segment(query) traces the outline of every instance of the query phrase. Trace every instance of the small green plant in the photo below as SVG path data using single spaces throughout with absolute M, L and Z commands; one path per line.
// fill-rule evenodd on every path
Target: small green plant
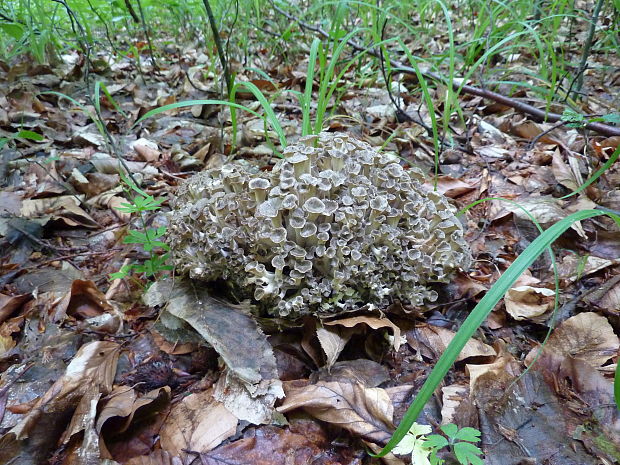
M 0 137 L 0 150 L 7 144 L 10 146 L 15 140 L 20 139 L 26 139 L 36 141 L 41 141 L 45 138 L 41 135 L 32 131 L 26 130 L 21 130 L 14 134 L 9 135 L 5 137 Z
M 440 450 L 448 447 L 454 455 L 459 463 L 463 465 L 482 465 L 483 461 L 480 457 L 482 451 L 474 444 L 480 441 L 481 432 L 475 428 L 467 427 L 460 429 L 455 424 L 447 424 L 440 427 L 444 435 L 438 434 L 427 435 L 432 431 L 430 426 L 414 422 L 405 436 L 394 449 L 394 453 L 403 455 L 411 454 L 411 462 L 415 465 L 441 465 L 446 461 L 436 456 Z
M 132 263 L 124 266 L 117 272 L 110 274 L 110 280 L 127 278 L 131 273 L 144 273 L 147 278 L 154 277 L 165 271 L 172 270 L 172 265 L 166 265 L 169 248 L 161 239 L 167 232 L 165 225 L 157 228 L 147 228 L 144 213 L 148 211 L 158 211 L 165 199 L 161 198 L 155 198 L 138 187 L 135 182 L 121 171 L 121 177 L 129 193 L 134 192 L 138 194 L 130 203 L 123 203 L 117 210 L 127 213 L 139 215 L 142 230 L 129 229 L 122 243 L 141 245 L 145 252 L 149 253 L 149 258 L 142 263 Z M 162 249 L 165 253 L 159 254 Z
M 561 120 L 565 123 L 567 127 L 574 128 L 584 128 L 588 123 L 599 122 L 616 124 L 620 124 L 620 113 L 613 113 L 601 116 L 590 117 L 577 112 L 569 108 L 568 108 L 563 112 Z

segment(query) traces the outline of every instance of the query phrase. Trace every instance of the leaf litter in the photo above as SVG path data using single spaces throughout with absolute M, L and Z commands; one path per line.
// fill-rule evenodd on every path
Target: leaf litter
M 66 92 L 92 111 L 75 76 L 84 70 L 83 56 L 66 54 L 56 68 L 39 67 L 24 59 L 0 70 L 8 84 L 0 90 L 0 137 L 25 127 L 44 136 L 43 142 L 21 140 L 0 150 L 2 263 L 0 305 L 0 462 L 5 463 L 95 463 L 141 465 L 317 463 L 332 464 L 376 463 L 365 454 L 385 444 L 426 376 L 472 306 L 537 234 L 530 217 L 512 203 L 493 201 L 475 206 L 464 219 L 476 260 L 474 266 L 445 286 L 438 302 L 414 309 L 399 306 L 384 315 L 364 313 L 325 321 L 291 322 L 254 320 L 244 302 L 227 302 L 177 276 L 152 284 L 141 302 L 143 279 L 108 282 L 106 277 L 128 261 L 145 260 L 144 252 L 121 240 L 134 218 L 115 209 L 127 200 L 118 175 L 118 160 L 84 110 L 46 90 Z M 618 458 L 618 414 L 613 402 L 612 377 L 618 359 L 619 233 L 605 220 L 576 223 L 555 248 L 562 292 L 557 313 L 553 309 L 554 281 L 551 263 L 543 257 L 509 292 L 474 339 L 468 342 L 437 396 L 438 406 L 428 406 L 419 421 L 434 426 L 451 423 L 481 429 L 487 463 L 611 463 Z M 561 127 L 528 144 L 550 127 L 477 97 L 464 97 L 461 103 L 467 118 L 460 146 L 442 151 L 437 189 L 461 207 L 484 197 L 504 197 L 524 207 L 545 228 L 580 208 L 602 207 L 620 211 L 620 173 L 615 165 L 579 195 L 569 197 L 619 145 L 616 137 L 585 138 L 575 129 Z M 128 130 L 137 117 L 159 106 L 196 98 L 217 98 L 217 75 L 207 70 L 210 57 L 188 44 L 176 51 L 184 66 L 172 63 L 143 82 L 133 80 L 135 63 L 127 57 L 105 65 L 110 92 L 128 116 L 122 116 L 106 98 L 101 99 L 103 117 L 130 169 L 149 195 L 172 195 L 179 181 L 208 167 L 222 166 L 236 145 L 238 155 L 270 169 L 274 151 L 261 119 L 239 114 L 240 131 L 233 141 L 230 111 L 217 107 L 173 110 L 144 122 L 139 130 Z M 432 172 L 434 143 L 419 126 L 400 119 L 383 81 L 371 78 L 358 86 L 353 71 L 344 75 L 347 86 L 328 128 L 351 133 Z M 280 57 L 257 52 L 252 64 L 267 71 L 270 79 L 256 79 L 249 67 L 239 68 L 238 79 L 254 83 L 270 97 L 292 142 L 299 136 L 299 105 L 284 90 L 304 91 L 308 57 L 300 53 L 291 64 Z M 405 111 L 431 123 L 408 81 L 392 86 L 406 101 Z M 444 48 L 445 33 L 439 32 L 427 47 L 439 54 Z M 238 93 L 238 99 L 258 110 L 249 93 Z M 147 221 L 165 223 L 165 217 L 153 215 Z M 438 103 L 445 88 L 431 95 Z M 393 455 L 385 463 L 404 463 Z M 602 108 L 592 102 L 591 114 Z

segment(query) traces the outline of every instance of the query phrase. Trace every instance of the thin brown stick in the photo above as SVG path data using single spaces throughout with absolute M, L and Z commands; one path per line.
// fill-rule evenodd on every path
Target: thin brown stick
M 469 85 L 460 86 L 456 79 L 452 86 L 458 91 L 471 95 L 479 96 L 486 99 L 492 100 L 501 104 L 512 108 L 522 113 L 528 114 L 541 121 L 554 123 L 562 120 L 562 115 L 555 113 L 547 112 L 544 110 L 514 99 L 489 90 L 479 88 Z M 326 38 L 330 37 L 328 33 L 319 27 L 314 26 L 303 22 L 296 17 L 283 10 L 272 2 L 272 5 L 275 10 L 289 19 L 299 24 L 301 28 L 314 32 Z M 620 128 L 597 122 L 591 122 L 583 126 L 586 128 L 606 136 L 620 136 Z M 365 51 L 376 58 L 381 59 L 381 55 L 378 50 L 366 48 L 351 39 L 346 43 L 357 51 Z M 415 69 L 405 65 L 399 61 L 392 59 L 388 59 L 395 71 L 399 71 L 408 74 L 415 75 Z M 421 71 L 423 76 L 436 81 L 446 83 L 446 79 L 439 74 L 427 71 Z

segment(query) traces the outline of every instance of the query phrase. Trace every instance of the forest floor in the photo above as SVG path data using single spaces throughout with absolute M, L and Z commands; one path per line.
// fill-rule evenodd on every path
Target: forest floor
M 25 56 L 0 64 L 0 137 L 27 130 L 42 136 L 38 141 L 27 134 L 7 141 L 0 151 L 0 241 L 0 463 L 169 465 L 190 464 L 317 464 L 408 463 L 408 456 L 369 457 L 385 444 L 437 360 L 469 312 L 538 233 L 532 217 L 545 229 L 579 210 L 605 207 L 620 212 L 620 169 L 615 163 L 588 187 L 569 197 L 619 148 L 620 136 L 545 122 L 495 101 L 462 92 L 440 155 L 436 178 L 429 113 L 414 75 L 393 75 L 390 94 L 378 66 L 368 73 L 361 58 L 342 77 L 323 128 L 332 132 L 345 132 L 428 173 L 427 188 L 437 188 L 458 210 L 487 197 L 462 217 L 473 260 L 470 269 L 459 271 L 450 283 L 440 286 L 440 300 L 406 313 L 365 312 L 320 322 L 311 318 L 287 324 L 259 320 L 270 350 L 252 353 L 243 324 L 233 332 L 181 343 L 168 339 L 160 313 L 166 302 L 142 298 L 153 279 L 138 270 L 123 278 L 109 278 L 126 264 L 140 264 L 153 257 L 138 245 L 124 241 L 129 229 L 140 229 L 137 216 L 118 209 L 138 195 L 122 182 L 112 144 L 146 194 L 164 200 L 160 209 L 143 213 L 148 227 L 166 226 L 169 200 L 181 182 L 195 173 L 229 163 L 233 140 L 230 110 L 222 105 L 179 107 L 134 124 L 144 114 L 161 106 L 191 100 L 221 98 L 222 82 L 210 56 L 194 44 L 167 45 L 156 39 L 157 69 L 153 66 L 146 44 L 141 44 L 141 73 L 137 73 L 135 57 L 95 56 L 90 65 L 81 51 L 65 51 L 53 65 L 37 64 Z M 481 430 L 485 464 L 585 465 L 620 463 L 620 420 L 613 396 L 613 376 L 618 361 L 620 320 L 620 231 L 608 217 L 599 217 L 574 224 L 553 246 L 554 259 L 544 254 L 520 277 L 466 347 L 418 421 L 434 428 L 449 423 Z M 302 109 L 293 91 L 304 92 L 308 66 L 308 51 L 280 53 L 267 47 L 230 61 L 236 80 L 254 83 L 269 100 L 290 143 L 300 138 Z M 618 56 L 592 56 L 592 61 L 606 65 L 585 73 L 583 114 L 619 113 L 620 67 Z M 234 156 L 270 170 L 278 140 L 261 119 L 241 110 Z M 274 405 L 275 394 L 253 395 L 228 379 L 245 363 L 268 367 L 274 355 L 277 369 L 261 380 L 287 394 Z M 525 89 L 514 92 L 505 84 L 494 90 L 543 110 L 547 103 Z M 430 92 L 439 113 L 447 88 L 439 83 Z M 239 91 L 236 101 L 260 112 L 252 93 Z M 530 55 L 511 57 L 515 72 L 532 65 Z M 97 109 L 85 88 L 103 81 Z M 195 322 L 195 311 L 184 320 L 200 335 L 213 329 Z M 446 45 L 441 33 L 433 39 L 438 51 Z M 204 312 L 202 300 L 184 302 Z M 564 106 L 551 103 L 550 110 L 562 114 Z M 555 266 L 560 291 L 557 303 Z M 346 49 L 348 58 L 359 52 Z

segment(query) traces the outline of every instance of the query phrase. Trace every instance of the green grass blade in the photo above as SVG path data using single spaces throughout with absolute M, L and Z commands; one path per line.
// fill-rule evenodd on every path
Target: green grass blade
M 327 96 L 330 84 L 335 72 L 335 68 L 338 62 L 339 57 L 344 49 L 348 44 L 348 42 L 354 35 L 363 30 L 363 28 L 357 28 L 345 35 L 333 52 L 328 66 L 325 72 L 321 77 L 319 92 L 317 103 L 317 109 L 314 130 L 315 134 L 321 133 L 325 113 L 329 102 Z
M 571 193 L 559 198 L 561 199 L 565 199 L 574 195 L 578 194 L 584 190 L 599 178 L 604 172 L 608 170 L 611 166 L 620 156 L 620 146 L 618 146 L 611 156 L 608 161 L 604 164 L 585 182 L 577 189 Z
M 408 59 L 416 74 L 424 99 L 431 122 L 431 127 L 433 136 L 434 154 L 434 179 L 433 186 L 434 190 L 437 190 L 439 163 L 440 143 L 437 120 L 434 104 L 428 88 L 427 82 L 420 70 L 417 61 L 402 40 L 400 40 L 401 47 L 404 51 Z
M 94 93 L 93 104 L 97 113 L 100 114 L 100 95 L 101 81 L 96 81 L 95 84 L 94 89 Z
M 617 363 L 614 380 L 614 397 L 617 408 L 620 410 L 620 363 Z
M 310 117 L 310 109 L 312 97 L 312 92 L 318 48 L 321 44 L 321 41 L 317 38 L 315 38 L 311 45 L 305 88 L 301 104 L 302 106 L 302 136 L 305 136 L 311 133 L 312 129 Z
M 108 100 L 113 106 L 124 118 L 125 118 L 129 117 L 127 115 L 112 96 L 107 88 L 103 82 L 99 81 L 97 81 L 95 89 L 97 89 L 97 83 L 101 89 Z M 97 98 L 95 101 L 98 105 L 99 103 L 99 97 L 97 94 Z
M 283 146 L 286 146 L 286 140 L 284 132 L 268 102 L 255 85 L 251 83 L 244 83 L 251 92 L 253 87 L 262 98 L 259 101 L 265 109 L 267 116 L 262 115 L 245 106 L 236 103 L 220 100 L 203 99 L 197 100 L 193 100 L 178 102 L 153 109 L 145 114 L 132 125 L 132 129 L 137 125 L 146 119 L 159 114 L 163 112 L 178 108 L 188 107 L 198 105 L 223 105 L 242 110 L 267 121 L 278 135 Z
M 572 214 L 553 225 L 545 231 L 532 242 L 504 273 L 476 306 L 464 322 L 455 336 L 439 359 L 390 440 L 386 445 L 376 456 L 381 458 L 391 451 L 405 436 L 422 411 L 424 406 L 430 399 L 437 388 L 468 341 L 485 320 L 488 315 L 499 301 L 519 277 L 539 256 L 550 245 L 575 222 L 606 214 L 610 216 L 620 226 L 620 216 L 596 210 L 584 210 Z
M 270 104 L 264 95 L 256 85 L 250 82 L 246 82 L 242 81 L 237 84 L 237 86 L 242 86 L 249 90 L 257 99 L 265 112 L 265 117 L 260 116 L 269 123 L 278 136 L 281 146 L 286 147 L 287 143 L 284 131 Z M 226 103 L 230 104 L 231 102 Z

